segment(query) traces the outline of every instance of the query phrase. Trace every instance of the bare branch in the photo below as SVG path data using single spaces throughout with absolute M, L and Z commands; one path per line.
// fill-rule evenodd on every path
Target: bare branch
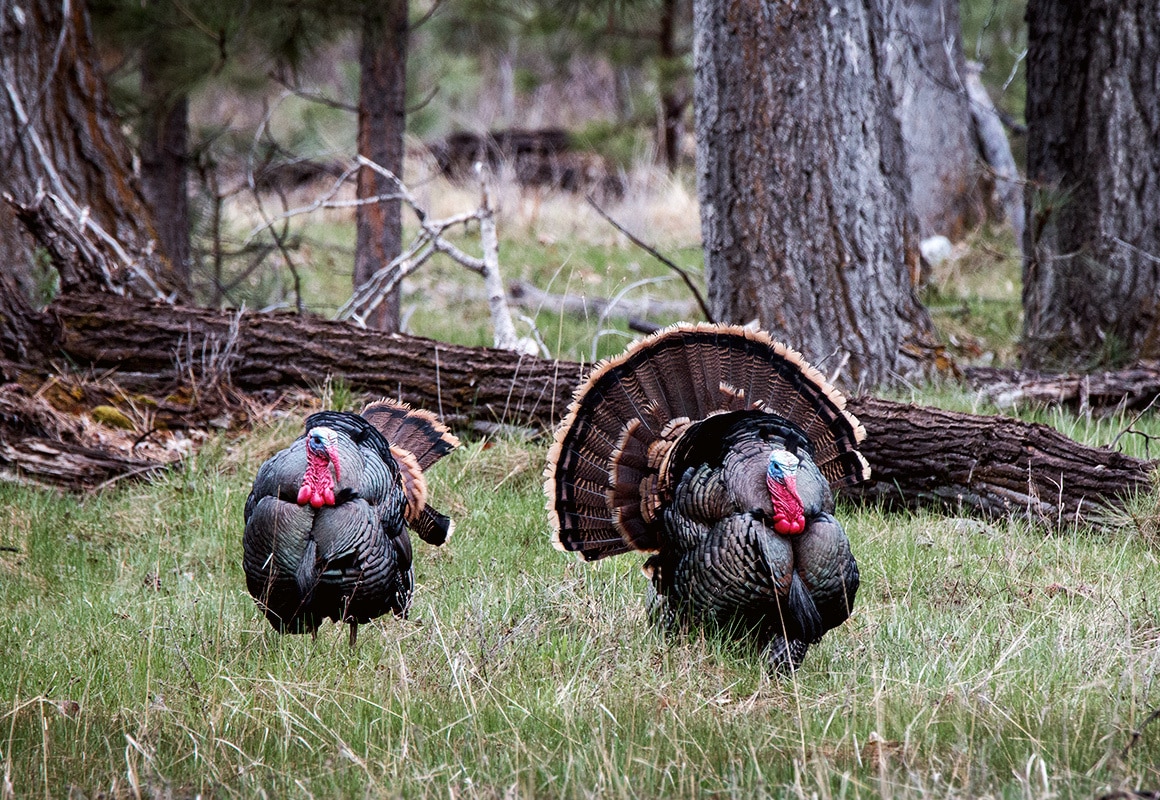
M 628 238 L 631 242 L 647 252 L 663 264 L 677 273 L 693 295 L 705 319 L 710 322 L 715 322 L 715 320 L 698 288 L 697 288 L 688 272 L 661 254 L 655 249 L 628 231 L 599 206 L 592 195 L 587 195 L 586 200 L 602 217 Z

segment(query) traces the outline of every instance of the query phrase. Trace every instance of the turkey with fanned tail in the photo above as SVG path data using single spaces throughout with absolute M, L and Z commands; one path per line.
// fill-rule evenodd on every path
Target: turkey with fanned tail
M 650 579 L 650 615 L 670 631 L 692 623 L 711 625 L 756 642 L 774 669 L 793 670 L 800 666 L 810 645 L 849 617 L 859 583 L 858 568 L 842 525 L 835 519 L 831 486 L 854 484 L 869 477 L 869 466 L 857 449 L 865 430 L 845 408 L 845 399 L 794 351 L 763 334 L 732 325 L 679 325 L 651 336 L 594 369 L 577 393 L 549 454 L 545 484 L 554 545 L 590 561 L 634 550 L 651 553 L 643 568 Z
M 244 509 L 243 563 L 248 589 L 273 627 L 281 633 L 314 633 L 325 618 L 350 625 L 350 645 L 354 647 L 358 626 L 388 612 L 405 617 L 413 591 L 412 549 L 407 527 L 431 544 L 442 545 L 454 530 L 451 520 L 428 505 L 425 470 L 457 446 L 459 441 L 430 413 L 391 401 L 378 401 L 357 413 L 325 411 L 307 417 L 305 434 L 260 466 Z

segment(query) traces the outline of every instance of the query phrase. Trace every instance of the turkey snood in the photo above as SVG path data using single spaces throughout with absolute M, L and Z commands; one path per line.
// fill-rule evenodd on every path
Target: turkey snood
M 296 501 L 301 505 L 309 504 L 313 508 L 335 505 L 335 486 L 341 475 L 339 461 L 336 449 L 332 443 L 334 438 L 333 432 L 323 428 L 316 428 L 309 433 L 305 440 L 307 456 L 307 468 Z
M 774 530 L 780 534 L 801 534 L 805 528 L 805 521 L 803 505 L 796 488 L 796 474 L 799 462 L 798 458 L 788 451 L 778 449 L 771 456 L 766 478 L 774 512 L 773 521 Z

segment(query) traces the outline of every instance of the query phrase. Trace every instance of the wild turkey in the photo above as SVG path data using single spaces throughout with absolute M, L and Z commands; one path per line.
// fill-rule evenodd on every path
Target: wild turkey
M 694 622 L 718 627 L 759 644 L 774 669 L 799 668 L 809 646 L 848 618 L 859 583 L 858 568 L 842 526 L 833 516 L 832 485 L 852 484 L 869 477 L 869 466 L 856 448 L 865 430 L 845 408 L 845 399 L 796 352 L 762 334 L 736 326 L 681 325 L 657 333 L 597 367 L 579 389 L 549 453 L 545 487 L 554 545 L 590 561 L 633 550 L 653 553 L 643 567 L 650 580 L 649 614 L 669 630 Z
M 327 410 L 307 417 L 305 434 L 260 466 L 244 508 L 244 567 L 248 589 L 276 631 L 315 634 L 324 618 L 350 624 L 350 646 L 355 646 L 358 625 L 389 612 L 405 617 L 413 590 L 412 549 L 407 526 L 429 543 L 441 546 L 453 532 L 452 521 L 428 505 L 425 470 L 459 443 L 431 413 L 388 400 L 369 405 L 359 414 Z

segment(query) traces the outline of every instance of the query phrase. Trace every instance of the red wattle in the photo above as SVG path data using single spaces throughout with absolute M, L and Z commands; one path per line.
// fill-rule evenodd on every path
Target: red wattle
M 338 464 L 330 457 L 323 455 L 317 455 L 307 447 L 307 468 L 298 494 L 297 501 L 299 505 L 307 504 L 316 509 L 326 506 L 331 506 L 335 505 L 336 500 L 330 467 L 333 462 L 336 474 L 338 470 Z M 329 450 L 330 454 L 334 455 L 333 450 Z
M 805 530 L 804 510 L 796 489 L 796 477 L 786 475 L 783 482 L 767 477 L 767 485 L 769 489 L 774 512 L 773 517 L 773 527 L 776 532 L 783 535 L 800 534 Z

